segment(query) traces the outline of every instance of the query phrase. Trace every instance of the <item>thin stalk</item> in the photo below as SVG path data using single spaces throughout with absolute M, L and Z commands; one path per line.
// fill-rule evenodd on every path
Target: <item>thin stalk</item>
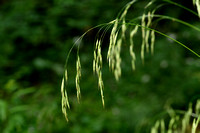
M 198 57 L 200 58 L 200 55 L 188 47 L 186 45 L 175 39 L 159 31 L 151 28 L 145 27 L 142 26 L 142 25 L 131 23 L 127 23 L 125 24 L 132 25 L 136 25 L 142 28 L 144 28 L 148 30 L 151 30 L 157 33 L 170 39 L 182 46 L 194 54 Z
M 187 111 L 181 110 L 174 110 L 175 112 L 179 114 L 183 114 L 183 115 L 187 113 Z M 194 113 L 190 113 L 189 115 L 194 118 L 199 118 L 199 116 L 198 115 Z
M 195 26 L 191 24 L 176 18 L 168 16 L 162 15 L 154 15 L 154 17 L 160 17 L 160 19 L 166 19 L 170 20 L 175 21 L 182 24 L 187 26 L 200 32 L 200 28 Z
M 77 39 L 77 40 L 73 45 L 69 51 L 67 55 L 67 56 L 64 68 L 65 70 L 67 67 L 67 65 L 69 58 L 70 55 L 77 42 L 81 40 L 86 34 L 92 30 L 93 30 L 99 27 L 111 24 L 113 23 L 108 22 L 110 23 L 107 23 L 101 24 L 91 28 L 85 32 L 82 36 Z
M 182 8 L 188 11 L 197 16 L 198 16 L 198 14 L 190 9 L 182 5 L 177 3 L 170 0 L 163 0 L 163 1 L 174 5 Z
M 180 23 L 189 27 L 200 32 L 200 28 L 193 25 L 189 23 L 179 19 L 173 17 L 162 15 L 155 14 L 151 16 L 160 18 L 160 19 L 156 21 L 160 21 L 162 19 L 166 19 Z M 142 16 L 140 16 L 136 18 L 131 20 L 130 22 L 133 23 L 134 21 L 142 19 Z M 144 16 L 147 18 L 148 16 L 149 15 Z M 154 22 L 155 24 L 155 21 Z

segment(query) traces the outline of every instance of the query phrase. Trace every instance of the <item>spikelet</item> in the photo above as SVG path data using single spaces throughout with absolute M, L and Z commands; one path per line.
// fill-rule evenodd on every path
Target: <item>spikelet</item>
M 65 77 L 65 81 L 67 82 L 68 81 L 68 77 L 67 68 L 64 73 Z
M 68 121 L 68 116 L 66 111 L 68 107 L 69 110 L 70 108 L 68 98 L 67 93 L 65 89 L 65 79 L 68 79 L 66 78 L 64 78 L 62 79 L 61 88 L 62 99 L 61 103 L 62 107 L 62 111 L 67 121 Z M 66 71 L 67 73 L 67 69 L 65 72 L 65 75 L 67 77 L 66 75 L 67 75 Z
M 130 32 L 130 44 L 134 45 L 133 44 L 133 40 L 132 40 L 135 34 L 137 33 L 138 29 L 138 25 L 136 25 L 134 29 Z
M 81 67 L 80 58 L 78 55 L 76 63 L 76 70 L 77 72 L 75 81 L 76 83 L 77 97 L 79 103 L 80 101 L 81 94 L 80 89 L 80 85 L 81 71 Z
M 122 39 L 125 39 L 126 26 L 125 18 L 123 18 L 122 27 Z
M 95 64 L 98 64 L 98 69 L 96 66 L 97 70 L 100 69 L 101 70 L 103 62 L 102 61 L 101 48 L 101 41 L 98 42 L 97 53 L 97 63 Z
M 132 69 L 135 70 L 135 64 L 136 58 L 135 54 L 133 50 L 134 45 L 133 40 L 134 35 L 137 33 L 138 28 L 137 24 L 134 29 L 130 32 L 130 46 L 129 50 L 132 60 L 131 61 L 132 65 Z
M 98 38 L 95 45 L 94 55 L 93 64 L 93 73 L 95 73 L 96 69 L 95 71 L 96 66 L 97 54 L 96 52 L 98 47 L 98 42 L 99 44 Z
M 120 22 L 122 19 L 122 39 L 125 39 L 125 33 L 127 28 L 126 27 L 126 23 L 125 18 L 128 11 L 131 6 L 136 0 L 133 0 L 127 4 L 126 7 L 123 12 L 120 18 Z
M 100 70 L 98 78 L 99 80 L 98 79 L 99 88 L 101 93 L 102 103 L 103 107 L 105 107 L 104 97 L 103 90 L 104 86 L 102 78 L 102 72 Z
M 128 10 L 135 1 L 136 3 L 136 0 L 131 0 L 133 1 L 129 2 L 124 10 L 124 11 L 121 16 L 120 19 L 121 19 L 125 18 L 126 14 L 127 14 Z
M 142 33 L 142 39 L 141 52 L 141 57 L 144 64 L 144 55 L 145 41 L 145 24 L 146 26 L 145 19 L 145 14 L 143 14 L 141 23 L 142 29 L 141 27 Z
M 101 49 L 101 42 L 102 41 L 98 40 L 96 42 L 96 47 L 94 51 L 94 55 L 93 66 L 93 71 L 97 74 L 98 80 L 98 86 L 100 90 L 101 94 L 102 103 L 103 107 L 105 106 L 104 97 L 103 90 L 104 86 L 102 76 L 102 69 L 101 71 L 103 62 L 102 60 Z
M 132 59 L 131 62 L 133 71 L 136 69 L 135 66 L 136 57 L 134 52 L 133 49 L 133 45 L 130 45 L 130 51 L 129 51 Z
M 119 39 L 117 42 L 117 44 L 115 48 L 115 52 L 114 50 L 115 54 L 115 61 L 116 59 L 115 63 L 115 67 L 114 72 L 115 78 L 118 82 L 118 80 L 121 75 L 121 59 L 120 55 L 121 49 L 122 39 Z
M 145 39 L 145 43 L 147 54 L 149 51 L 149 45 L 148 41 L 149 37 L 149 32 L 151 31 L 147 30 L 146 29 Z M 151 13 L 149 11 L 148 13 L 148 21 L 146 27 L 148 28 L 150 26 L 151 22 L 151 16 L 150 18 Z
M 69 110 L 70 108 L 68 97 L 66 89 L 65 91 L 66 103 Z M 65 71 L 65 82 L 69 81 L 68 80 L 68 77 L 67 68 Z M 64 88 L 64 81 L 62 82 L 63 84 L 63 90 Z
M 145 40 L 146 48 L 147 54 L 149 51 L 149 41 L 148 43 L 149 38 L 150 30 L 148 30 L 146 31 Z M 152 20 L 152 16 L 151 12 L 148 12 L 148 20 L 146 28 L 147 26 L 147 28 L 150 27 Z
M 116 51 L 115 53 L 116 48 L 116 44 L 118 35 L 119 32 L 117 32 L 114 37 L 113 40 L 112 48 L 111 49 L 109 59 L 109 66 L 113 72 L 115 68 L 115 65 L 116 61 L 115 58 L 116 53 L 115 55 Z
M 149 6 L 153 4 L 154 1 L 150 1 L 145 7 L 145 9 L 149 7 Z
M 96 50 L 94 50 L 94 54 L 93 65 L 93 73 L 95 73 L 96 69 L 95 70 L 96 66 Z
M 155 40 L 155 31 L 153 29 L 151 32 L 151 53 L 154 54 L 154 50 Z

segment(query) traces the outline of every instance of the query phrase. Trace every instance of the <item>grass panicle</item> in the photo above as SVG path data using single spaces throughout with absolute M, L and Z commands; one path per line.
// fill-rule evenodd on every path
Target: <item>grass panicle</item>
M 199 100 L 198 100 L 195 107 L 196 107 L 193 111 L 192 106 L 192 104 L 189 104 L 189 107 L 187 111 L 183 111 L 170 109 L 168 113 L 171 118 L 169 122 L 167 130 L 165 127 L 165 121 L 162 119 L 160 122 L 159 127 L 155 126 L 157 125 L 157 120 L 154 126 L 152 127 L 151 131 L 155 131 L 150 133 L 159 133 L 159 128 L 161 133 L 193 133 L 197 133 L 197 128 L 199 125 L 200 117 L 198 113 L 200 109 L 199 106 Z M 194 114 L 193 112 L 194 110 Z
M 107 54 L 107 60 L 109 65 L 109 69 L 111 70 L 114 75 L 116 80 L 118 81 L 121 75 L 121 62 L 122 64 L 121 53 L 122 45 L 125 41 L 126 44 L 126 33 L 130 32 L 129 33 L 130 39 L 130 44 L 129 51 L 131 58 L 132 69 L 134 70 L 136 69 L 135 64 L 136 60 L 136 56 L 134 48 L 134 36 L 137 32 L 140 27 L 142 35 L 141 34 L 142 41 L 140 54 L 141 54 L 142 63 L 144 64 L 145 53 L 151 51 L 152 56 L 154 52 L 155 38 L 155 33 L 159 34 L 170 39 L 178 44 L 182 46 L 200 58 L 200 55 L 179 41 L 159 31 L 152 28 L 152 24 L 157 23 L 161 20 L 166 19 L 174 21 L 182 24 L 200 32 L 200 28 L 196 26 L 179 19 L 168 16 L 161 15 L 155 14 L 155 11 L 162 6 L 157 6 L 159 7 L 152 9 L 154 10 L 149 9 L 155 1 L 153 0 L 148 3 L 144 8 L 144 13 L 136 18 L 129 22 L 127 21 L 126 16 L 130 8 L 137 0 L 133 0 L 127 4 L 119 14 L 116 19 L 108 23 L 98 25 L 90 29 L 83 34 L 77 41 L 77 42 L 81 40 L 88 32 L 92 30 L 103 26 L 107 26 L 106 30 L 103 33 L 100 38 L 97 38 L 95 44 L 93 64 L 93 73 L 97 75 L 98 81 L 98 87 L 100 91 L 103 108 L 105 105 L 103 88 L 104 90 L 104 84 L 102 76 L 102 72 L 103 62 L 102 58 L 101 47 L 103 40 L 104 36 L 109 28 L 113 25 L 110 35 L 109 44 Z M 168 126 L 166 125 L 164 120 L 158 121 L 156 123 L 151 130 L 152 133 L 156 133 L 160 131 L 161 133 L 165 133 L 166 130 L 167 133 L 171 133 L 174 131 L 178 132 L 177 125 L 177 121 L 181 122 L 181 133 L 185 133 L 187 131 L 187 127 L 189 123 L 192 112 L 192 108 L 190 107 L 182 119 L 178 119 L 181 118 L 173 112 L 173 115 L 170 115 L 171 119 Z M 67 56 L 64 74 L 61 85 L 62 103 L 62 111 L 67 121 L 68 121 L 67 109 L 70 109 L 70 107 L 66 89 L 66 85 L 68 80 L 67 71 L 67 65 L 70 53 L 74 47 L 75 47 L 76 43 L 74 43 Z M 77 51 L 76 70 L 77 71 L 75 81 L 76 85 L 77 95 L 78 102 L 80 102 L 81 95 L 80 86 L 81 70 L 81 66 L 80 57 Z M 197 16 L 200 17 L 200 0 L 193 0 L 193 4 L 197 7 L 197 13 L 181 5 L 170 0 L 163 0 L 163 2 L 167 2 L 168 4 L 172 4 L 183 9 L 184 9 Z M 197 119 L 193 119 L 192 133 L 195 133 L 199 122 L 199 118 Z M 199 115 L 200 105 L 200 101 L 197 101 L 195 112 Z M 131 31 L 127 30 L 129 26 L 135 26 Z M 148 12 L 146 15 L 146 10 L 148 8 Z M 137 22 L 140 20 L 141 24 Z M 79 46 L 78 49 L 79 52 Z

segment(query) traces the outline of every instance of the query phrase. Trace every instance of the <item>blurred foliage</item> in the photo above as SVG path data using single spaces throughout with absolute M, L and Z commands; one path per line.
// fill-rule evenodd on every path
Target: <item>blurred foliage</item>
M 75 40 L 86 31 L 93 26 L 113 20 L 122 7 L 129 1 L 125 0 L 122 1 L 112 0 L 32 0 L 27 1 L 21 0 L 1 0 L 0 5 L 0 85 L 0 131 L 4 133 L 20 133 L 27 132 L 32 133 L 39 132 L 65 132 L 76 133 L 101 132 L 105 133 L 128 132 L 148 132 L 155 121 L 163 116 L 169 106 L 185 110 L 189 102 L 196 101 L 199 97 L 200 92 L 199 88 L 200 80 L 200 60 L 182 47 L 167 39 L 158 35 L 157 38 L 154 56 L 146 55 L 145 65 L 142 65 L 139 55 L 141 41 L 139 39 L 135 40 L 138 53 L 136 72 L 132 72 L 130 62 L 127 44 L 122 51 L 123 62 L 122 65 L 122 76 L 119 82 L 116 82 L 113 75 L 108 72 L 108 65 L 104 62 L 103 76 L 105 83 L 105 97 L 106 105 L 105 109 L 102 108 L 100 95 L 98 91 L 97 82 L 95 77 L 92 73 L 92 49 L 95 36 L 99 29 L 92 30 L 81 43 L 81 57 L 83 73 L 81 83 L 82 95 L 81 104 L 77 103 L 74 77 L 75 75 L 75 61 L 76 47 L 70 57 L 70 62 L 68 65 L 69 75 L 68 92 L 72 109 L 68 111 L 70 122 L 66 122 L 61 112 L 61 105 L 60 84 L 65 60 L 68 52 Z M 158 25 L 158 29 L 167 34 L 180 40 L 199 53 L 198 41 L 200 41 L 199 34 L 191 29 L 176 23 L 167 21 L 162 21 Z M 196 25 L 200 26 L 197 19 L 192 16 L 186 17 L 187 12 L 170 4 L 170 8 L 161 9 L 160 12 L 177 17 Z M 142 14 L 144 0 L 140 2 L 143 4 L 136 4 L 130 11 L 130 16 L 135 15 Z M 104 59 L 106 60 L 107 40 L 106 36 L 103 48 Z M 192 9 L 192 4 L 182 3 Z

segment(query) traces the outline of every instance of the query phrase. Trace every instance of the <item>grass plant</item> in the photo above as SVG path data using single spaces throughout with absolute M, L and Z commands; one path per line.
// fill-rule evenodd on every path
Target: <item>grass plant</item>
M 131 63 L 133 71 L 137 68 L 135 64 L 137 58 L 136 56 L 134 47 L 135 43 L 134 41 L 135 35 L 139 33 L 138 30 L 141 29 L 141 49 L 140 53 L 143 64 L 145 60 L 145 53 L 149 53 L 150 51 L 153 56 L 156 38 L 155 40 L 156 34 L 159 34 L 171 40 L 185 48 L 191 52 L 198 57 L 200 57 L 198 53 L 191 49 L 180 41 L 173 38 L 162 32 L 157 30 L 155 26 L 160 20 L 166 19 L 183 24 L 184 25 L 200 32 L 200 28 L 194 25 L 182 20 L 170 16 L 166 16 L 161 14 L 156 14 L 158 9 L 164 7 L 163 3 L 160 5 L 158 4 L 156 8 L 151 5 L 155 5 L 157 1 L 150 1 L 144 8 L 144 13 L 136 17 L 129 21 L 126 18 L 127 14 L 129 10 L 134 4 L 140 1 L 132 0 L 123 8 L 115 19 L 109 23 L 101 24 L 89 30 L 82 35 L 77 41 L 80 41 L 87 33 L 96 28 L 102 27 L 103 31 L 103 34 L 98 33 L 93 53 L 94 53 L 93 66 L 93 72 L 97 75 L 98 81 L 98 87 L 100 91 L 102 101 L 102 105 L 105 106 L 104 95 L 103 91 L 104 87 L 102 68 L 103 68 L 102 47 L 103 40 L 106 33 L 112 27 L 111 31 L 109 34 L 109 44 L 107 54 L 107 59 L 109 67 L 114 76 L 117 81 L 120 80 L 121 72 L 121 65 L 122 59 L 120 55 L 122 49 L 124 44 L 129 40 L 129 51 L 131 58 Z M 184 116 L 182 117 L 176 113 L 171 116 L 168 126 L 164 120 L 158 120 L 152 128 L 150 133 L 159 133 L 157 132 L 166 133 L 171 133 L 175 132 L 179 133 L 184 133 L 188 132 L 188 126 L 191 125 L 191 116 L 192 118 L 192 126 L 190 130 L 192 133 L 196 132 L 199 122 L 199 116 L 200 102 L 198 101 L 196 105 L 196 111 L 195 118 L 192 112 L 193 110 L 190 104 L 188 111 L 184 112 Z M 67 71 L 67 65 L 68 59 L 72 50 L 76 44 L 76 42 L 70 50 L 67 57 L 66 63 L 61 86 L 62 102 L 62 111 L 67 121 L 68 121 L 67 109 L 71 109 L 70 108 L 69 102 L 67 94 L 67 78 L 68 80 Z M 81 61 L 79 55 L 79 45 L 78 47 L 77 57 L 76 64 L 76 70 L 77 72 L 75 81 L 76 85 L 77 97 L 79 103 L 81 94 L 80 88 L 81 68 Z M 171 4 L 183 9 L 195 15 L 200 17 L 200 0 L 193 0 L 193 4 L 197 9 L 197 13 L 194 11 L 178 3 L 174 2 L 170 0 L 163 0 L 162 2 L 165 4 Z

